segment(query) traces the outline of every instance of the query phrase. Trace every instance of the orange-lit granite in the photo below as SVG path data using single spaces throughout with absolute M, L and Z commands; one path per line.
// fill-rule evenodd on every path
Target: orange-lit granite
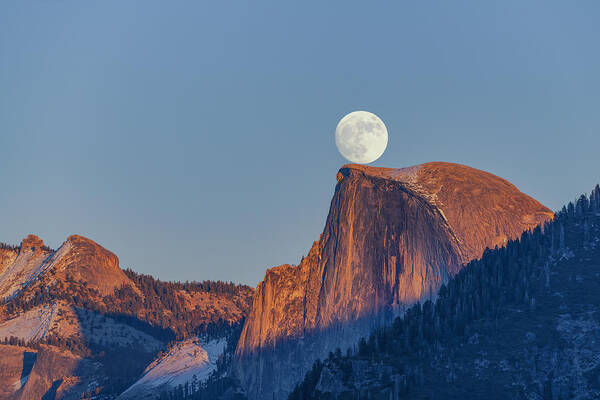
M 552 212 L 505 180 L 489 173 L 458 164 L 434 162 L 403 169 L 379 168 L 352 164 L 343 166 L 337 174 L 337 184 L 324 230 L 319 241 L 314 243 L 309 253 L 298 266 L 285 265 L 268 270 L 262 283 L 258 287 L 236 351 L 236 371 L 251 398 L 284 398 L 315 360 L 333 349 L 350 345 L 379 323 L 387 321 L 409 304 L 434 296 L 441 284 L 456 273 L 471 259 L 480 257 L 485 248 L 500 245 L 553 216 Z

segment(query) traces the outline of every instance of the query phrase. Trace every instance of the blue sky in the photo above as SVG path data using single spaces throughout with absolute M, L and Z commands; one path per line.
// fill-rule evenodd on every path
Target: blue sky
M 358 108 L 378 114 L 391 133 L 387 150 L 374 166 L 403 167 L 429 161 L 458 162 L 498 174 L 554 210 L 600 181 L 598 159 L 600 144 L 600 4 L 596 1 L 308 2 L 151 2 L 7 1 L 0 3 L 0 241 L 18 243 L 27 233 L 36 233 L 55 248 L 73 232 L 90 237 L 120 256 L 121 265 L 165 279 L 191 280 L 220 279 L 256 284 L 269 266 L 298 262 L 318 237 L 325 222 L 338 168 L 346 162 L 335 149 L 334 130 L 340 117 Z

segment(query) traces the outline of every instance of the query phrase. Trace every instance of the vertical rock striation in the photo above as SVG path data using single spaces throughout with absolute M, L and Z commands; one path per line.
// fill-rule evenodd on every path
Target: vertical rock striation
M 436 162 L 403 169 L 378 168 L 359 165 L 346 165 L 338 172 L 337 183 L 323 234 L 298 266 L 284 265 L 267 270 L 263 283 L 259 284 L 236 351 L 235 371 L 250 398 L 284 398 L 315 360 L 324 356 L 331 350 L 350 346 L 376 326 L 388 322 L 408 305 L 435 295 L 440 285 L 456 273 L 469 260 L 480 257 L 485 248 L 498 246 L 553 216 L 552 212 L 505 180 L 488 173 L 458 164 Z

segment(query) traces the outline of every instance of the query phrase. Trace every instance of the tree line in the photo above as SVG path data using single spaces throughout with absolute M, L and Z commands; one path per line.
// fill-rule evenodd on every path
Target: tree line
M 467 336 L 471 323 L 484 317 L 496 322 L 506 306 L 525 305 L 536 309 L 536 295 L 547 288 L 548 280 L 549 260 L 560 258 L 568 249 L 567 244 L 580 245 L 592 240 L 591 231 L 600 224 L 600 188 L 597 184 L 590 196 L 583 195 L 557 212 L 553 220 L 524 233 L 519 239 L 510 241 L 503 247 L 485 251 L 481 259 L 472 261 L 447 283 L 441 286 L 436 299 L 418 303 L 407 309 L 403 316 L 396 318 L 391 326 L 378 329 L 367 338 L 363 338 L 343 356 L 340 349 L 330 353 L 326 361 L 317 360 L 289 396 L 289 400 L 306 400 L 332 398 L 316 390 L 324 365 L 334 369 L 347 379 L 352 375 L 352 360 L 363 360 L 372 364 L 382 362 L 392 366 L 403 379 L 397 382 L 382 378 L 383 387 L 397 385 L 401 393 L 405 394 L 423 383 L 423 370 L 421 361 L 434 355 L 436 351 L 451 338 Z M 349 398 L 357 398 L 355 393 L 348 393 Z

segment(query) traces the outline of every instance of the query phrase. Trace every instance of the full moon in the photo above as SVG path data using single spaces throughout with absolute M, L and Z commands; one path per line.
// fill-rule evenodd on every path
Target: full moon
M 338 124 L 335 131 L 335 137 L 336 145 L 340 153 L 348 160 L 355 163 L 366 164 L 371 163 L 379 158 L 384 152 L 387 146 L 388 140 L 388 134 L 386 126 L 380 118 L 374 114 L 366 111 L 355 111 L 348 114 L 341 119 Z

